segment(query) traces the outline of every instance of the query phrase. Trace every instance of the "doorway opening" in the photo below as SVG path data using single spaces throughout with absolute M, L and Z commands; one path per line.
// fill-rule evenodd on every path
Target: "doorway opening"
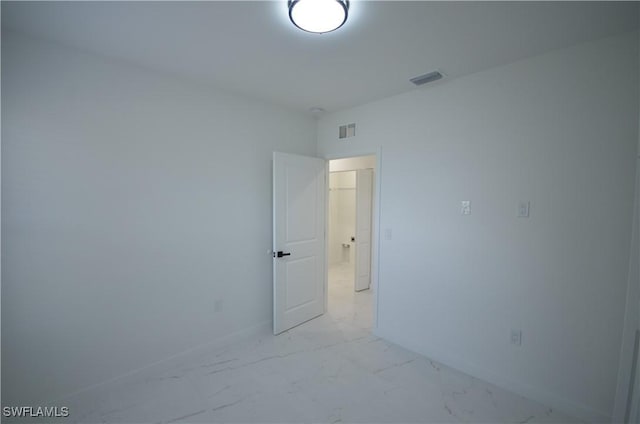
M 373 245 L 374 225 L 375 183 L 376 155 L 370 155 L 329 160 L 329 188 L 327 246 L 328 311 L 335 319 L 348 322 L 360 328 L 372 329 L 374 320 L 374 291 L 372 266 L 374 254 Z

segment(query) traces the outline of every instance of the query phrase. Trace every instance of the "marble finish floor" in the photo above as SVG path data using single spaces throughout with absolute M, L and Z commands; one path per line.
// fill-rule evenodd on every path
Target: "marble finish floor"
M 568 423 L 577 421 L 554 410 L 459 372 L 387 342 L 371 334 L 373 296 L 370 291 L 355 293 L 348 269 L 342 265 L 330 269 L 329 313 L 275 337 L 267 332 L 228 346 L 193 356 L 160 370 L 132 375 L 70 399 L 71 423 L 285 423 L 312 422 L 327 423 L 411 423 L 415 422 Z

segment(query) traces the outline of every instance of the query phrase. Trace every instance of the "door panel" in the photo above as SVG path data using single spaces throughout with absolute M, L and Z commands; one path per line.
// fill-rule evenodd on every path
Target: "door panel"
M 273 162 L 274 252 L 280 251 L 290 255 L 279 257 L 274 253 L 274 334 L 278 334 L 324 313 L 325 281 L 325 188 L 326 182 L 325 161 L 321 159 L 274 152 Z
M 309 271 L 316 268 L 315 257 L 305 257 L 297 260 L 286 260 L 286 278 L 287 282 L 286 289 L 286 312 L 302 307 L 314 301 L 314 295 L 315 291 L 313 285 L 314 282 L 312 278 L 309 278 Z
M 371 238 L 372 216 L 372 201 L 373 173 L 373 169 L 361 169 L 356 171 L 356 254 L 355 287 L 356 291 L 366 290 L 370 287 L 371 277 Z

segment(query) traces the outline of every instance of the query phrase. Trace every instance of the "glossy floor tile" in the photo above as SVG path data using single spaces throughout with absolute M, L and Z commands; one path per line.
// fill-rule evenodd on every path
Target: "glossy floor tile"
M 373 295 L 370 291 L 354 293 L 350 269 L 342 265 L 330 268 L 329 313 L 278 336 L 267 333 L 218 349 L 192 356 L 159 371 L 140 373 L 83 393 L 69 400 L 72 423 L 276 423 L 319 422 L 400 423 L 417 422 L 568 423 L 577 421 L 554 410 L 471 377 L 371 335 Z

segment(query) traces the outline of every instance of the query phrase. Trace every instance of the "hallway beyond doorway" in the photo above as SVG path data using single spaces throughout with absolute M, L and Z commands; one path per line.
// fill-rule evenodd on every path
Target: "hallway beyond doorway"
M 354 276 L 352 264 L 344 263 L 330 265 L 328 273 L 328 313 L 335 321 L 346 321 L 357 327 L 362 329 L 371 330 L 373 319 L 373 296 L 371 290 L 364 290 L 357 293 L 354 289 Z

